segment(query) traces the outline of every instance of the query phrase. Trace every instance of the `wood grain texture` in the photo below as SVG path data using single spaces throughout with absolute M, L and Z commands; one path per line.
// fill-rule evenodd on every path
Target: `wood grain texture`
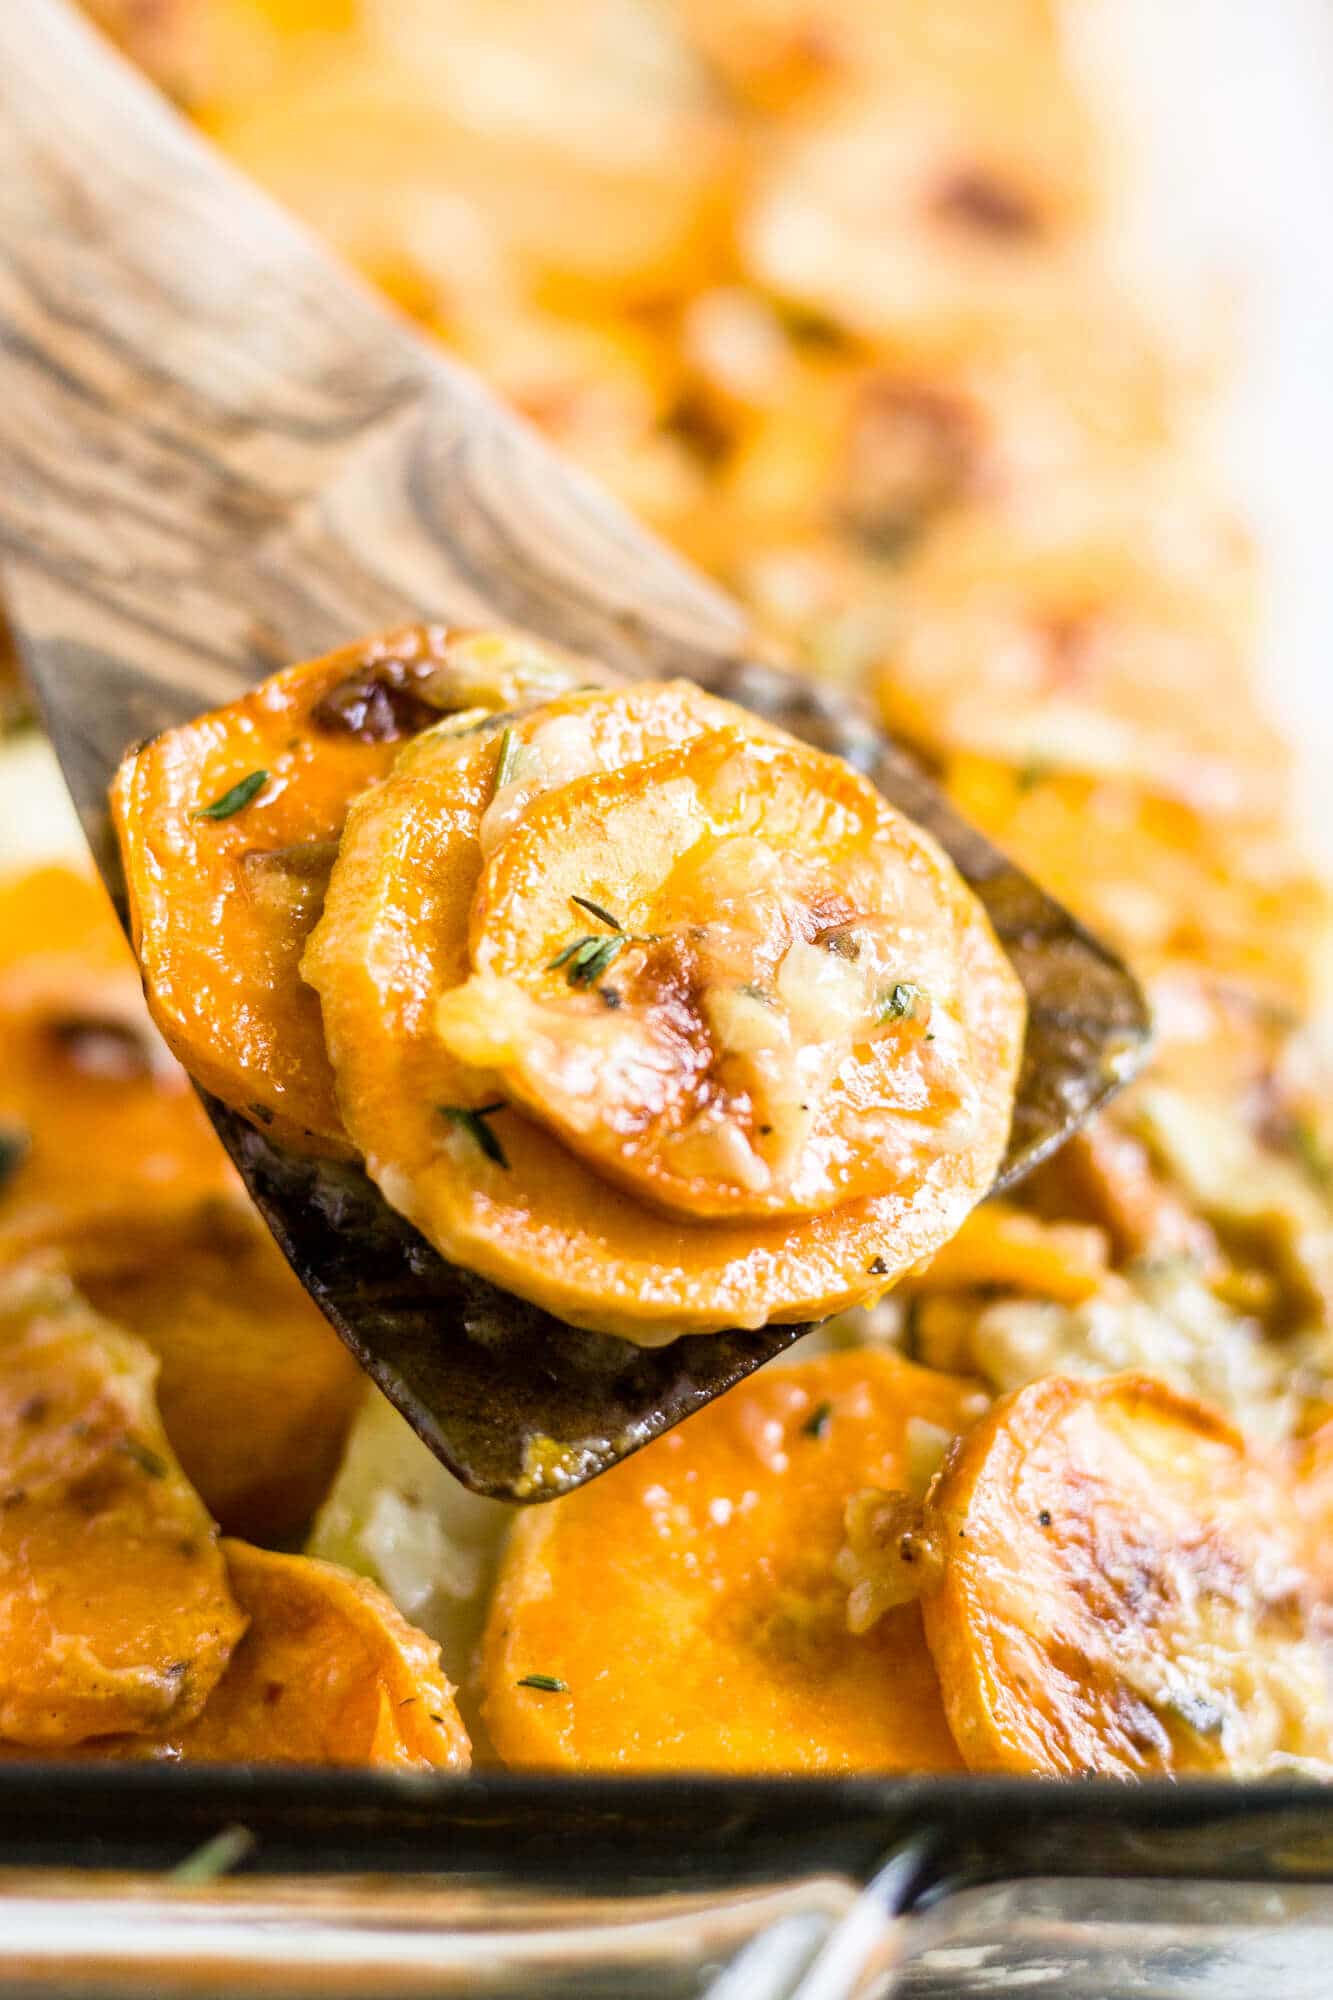
M 14 630 L 94 850 L 113 881 L 104 788 L 126 744 L 218 702 L 280 665 L 413 618 L 517 623 L 635 676 L 685 674 L 851 759 L 941 840 L 984 901 L 1029 993 L 1030 1031 L 1004 1182 L 1028 1170 L 1133 1071 L 1148 1037 L 1144 1000 L 1121 964 L 968 826 L 854 705 L 753 660 L 742 611 L 652 539 L 438 349 L 426 344 L 214 155 L 62 0 L 0 0 L 0 564 Z M 219 1127 L 306 1283 L 378 1379 L 440 1455 L 469 1483 L 494 1491 L 511 1486 L 534 1428 L 558 1438 L 587 1476 L 790 1342 L 792 1331 L 722 1337 L 710 1368 L 701 1351 L 668 1396 L 650 1368 L 619 1369 L 629 1387 L 599 1425 L 594 1400 L 529 1381 L 509 1399 L 491 1363 L 450 1409 L 440 1364 L 441 1325 L 458 1328 L 458 1280 L 417 1240 L 410 1302 L 402 1292 L 402 1227 L 360 1177 L 356 1261 L 338 1240 L 348 1184 L 312 1191 L 304 1162 L 285 1177 L 222 1115 Z M 496 1292 L 487 1315 L 528 1311 Z

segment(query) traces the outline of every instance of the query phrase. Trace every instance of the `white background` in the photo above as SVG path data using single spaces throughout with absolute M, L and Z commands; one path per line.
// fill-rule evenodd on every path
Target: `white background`
M 1217 443 L 1231 488 L 1260 541 L 1266 581 L 1261 667 L 1265 695 L 1300 745 L 1300 811 L 1326 862 L 1333 863 L 1333 9 L 1328 0 L 1066 0 L 1070 35 L 1095 95 L 1103 100 L 1128 176 L 1120 247 L 1131 262 L 1181 284 L 1202 327 L 1235 312 L 1240 364 L 1228 404 L 1219 414 Z

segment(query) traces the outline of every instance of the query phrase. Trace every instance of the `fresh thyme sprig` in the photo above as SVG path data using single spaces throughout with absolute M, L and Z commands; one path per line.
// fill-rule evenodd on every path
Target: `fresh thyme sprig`
M 912 982 L 898 981 L 890 988 L 878 995 L 876 1001 L 876 1018 L 881 1023 L 893 1020 L 913 1018 L 923 997 L 922 989 Z
M 240 811 L 252 801 L 268 779 L 269 774 L 266 769 L 259 769 L 249 773 L 217 798 L 192 814 L 193 818 L 222 822 Z
M 569 900 L 615 932 L 623 932 L 623 927 L 617 918 L 600 905 L 588 898 L 573 893 Z
M 646 944 L 656 942 L 655 934 L 639 936 L 626 932 L 618 919 L 601 905 L 586 897 L 571 893 L 570 901 L 606 927 L 611 935 L 585 934 L 572 940 L 548 963 L 547 970 L 564 970 L 568 983 L 573 987 L 587 989 L 595 987 L 626 947 L 632 943 Z
M 503 1169 L 508 1169 L 509 1163 L 501 1143 L 486 1121 L 492 1116 L 508 1107 L 506 1100 L 495 1100 L 480 1106 L 441 1105 L 439 1109 L 441 1114 L 459 1129 L 466 1132 L 486 1158 Z
M 549 971 L 564 968 L 569 985 L 588 989 L 595 986 L 630 941 L 628 937 L 621 933 L 607 937 L 583 936 L 571 942 L 548 965 Z
M 496 794 L 513 780 L 518 757 L 518 748 L 512 726 L 506 726 L 501 735 L 499 751 L 495 771 L 494 790 Z

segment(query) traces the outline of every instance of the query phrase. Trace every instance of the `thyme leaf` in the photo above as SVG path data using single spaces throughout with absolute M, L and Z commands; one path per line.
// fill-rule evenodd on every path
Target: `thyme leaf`
M 506 726 L 502 732 L 494 779 L 494 790 L 497 793 L 513 780 L 517 760 L 518 749 L 511 726 Z
M 256 1844 L 256 1836 L 240 1824 L 232 1824 L 222 1829 L 167 1872 L 167 1879 L 179 1884 L 200 1885 L 208 1883 L 229 1872 L 247 1856 Z
M 167 1462 L 158 1454 L 132 1435 L 119 1440 L 118 1448 L 147 1476 L 156 1479 L 166 1478 L 168 1470 Z
M 438 1107 L 441 1114 L 459 1129 L 466 1132 L 486 1158 L 502 1169 L 508 1169 L 509 1162 L 500 1141 L 486 1121 L 493 1115 L 507 1108 L 507 1100 L 495 1100 L 479 1107 L 468 1107 L 456 1105 L 442 1105 Z
M 568 1684 L 558 1677 L 542 1673 L 530 1673 L 517 1680 L 517 1686 L 545 1692 L 568 1692 Z
M 878 995 L 876 1001 L 876 1018 L 881 1023 L 893 1020 L 912 1018 L 922 997 L 921 988 L 912 982 L 898 981 L 892 987 Z
M 587 989 L 596 985 L 631 940 L 624 932 L 618 932 L 610 936 L 586 936 L 576 939 L 549 962 L 548 970 L 564 969 L 570 986 Z
M 1312 1124 L 1304 1119 L 1296 1119 L 1290 1129 L 1290 1147 L 1307 1175 L 1319 1188 L 1328 1191 L 1333 1183 L 1333 1164 Z
M 573 893 L 569 900 L 614 932 L 623 932 L 623 927 L 617 918 L 600 905 L 588 898 Z
M 250 803 L 267 781 L 269 774 L 266 769 L 259 769 L 249 773 L 217 798 L 192 814 L 193 818 L 214 821 L 226 820 L 240 811 Z
M 819 1403 L 801 1426 L 803 1435 L 816 1439 L 822 1439 L 827 1431 L 832 1413 L 832 1403 L 826 1400 Z
M 31 1141 L 26 1131 L 16 1126 L 0 1126 L 0 1191 L 1 1193 L 20 1168 L 30 1148 Z

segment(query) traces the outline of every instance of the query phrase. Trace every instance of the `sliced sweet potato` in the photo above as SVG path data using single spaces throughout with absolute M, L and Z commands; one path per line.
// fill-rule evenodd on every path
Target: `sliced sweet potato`
M 1062 305 L 1091 199 L 1086 125 L 1074 115 L 1070 93 L 1048 93 L 1020 111 L 1012 93 L 1003 99 L 994 72 L 960 102 L 955 91 L 912 90 L 905 75 L 845 108 L 842 116 L 801 120 L 765 153 L 764 170 L 743 219 L 741 250 L 745 272 L 765 292 L 792 299 L 856 335 L 901 352 L 940 349 L 998 321 L 1025 332 Z
M 148 1732 L 191 1722 L 221 1676 L 246 1623 L 231 1593 L 213 1525 L 173 1456 L 153 1403 L 155 1365 L 147 1348 L 90 1312 L 64 1279 L 50 1272 L 22 1268 L 5 1276 L 0 1291 L 0 1737 L 32 1746 L 65 1746 L 114 1731 Z
M 1107 1279 L 1110 1247 L 1103 1229 L 1077 1222 L 1045 1222 L 1003 1201 L 991 1200 L 975 1208 L 958 1231 L 911 1280 L 914 1290 L 932 1293 L 996 1285 L 1071 1304 L 1094 1295 Z
M 173 1449 L 210 1510 L 229 1530 L 278 1539 L 301 1528 L 327 1489 L 362 1377 L 352 1359 L 291 1274 L 245 1197 L 184 1073 L 166 1050 L 147 1014 L 131 954 L 101 887 L 67 870 L 48 867 L 0 885 L 0 1262 L 39 1248 L 55 1252 L 96 1308 L 145 1340 L 159 1359 L 158 1400 Z
M 208 1204 L 155 1241 L 121 1240 L 118 1257 L 102 1244 L 82 1269 L 77 1247 L 66 1260 L 96 1308 L 144 1340 L 160 1360 L 157 1398 L 168 1437 L 193 1485 L 226 1531 L 279 1541 L 302 1531 L 330 1486 L 365 1377 L 250 1213 L 240 1206 Z
M 606 1148 L 593 1167 L 496 1091 L 496 1047 L 483 1011 L 450 1020 L 447 1045 L 438 1032 L 440 1001 L 475 971 L 467 928 L 488 832 L 497 753 L 489 744 L 428 741 L 413 746 L 389 781 L 355 808 L 303 971 L 318 989 L 347 1124 L 384 1192 L 449 1256 L 574 1322 L 653 1344 L 689 1331 L 819 1316 L 876 1294 L 951 1232 L 990 1180 L 1003 1148 L 1022 1021 L 1022 996 L 983 916 L 932 848 L 903 831 L 886 807 L 862 805 L 862 787 L 829 760 L 753 727 L 742 712 L 670 686 L 575 698 L 512 725 L 508 755 L 521 761 L 536 731 L 587 732 L 583 763 L 630 770 L 667 744 L 717 728 L 719 714 L 737 733 L 715 759 L 738 778 L 717 860 L 743 848 L 745 815 L 762 836 L 765 798 L 745 788 L 800 769 L 806 786 L 784 783 L 777 838 L 802 847 L 801 800 L 843 830 L 850 852 L 870 816 L 885 847 L 948 906 L 953 953 L 938 1030 L 941 1053 L 965 1048 L 971 1127 L 955 1150 L 906 1163 L 889 1193 L 859 1194 L 812 1216 L 694 1221 L 689 1231 L 605 1177 Z M 643 795 L 655 826 L 695 814 L 696 777 L 665 779 L 665 768 L 632 780 L 568 779 L 499 833 L 490 870 L 501 870 L 511 841 L 526 855 L 529 825 L 537 828 L 536 874 L 556 866 L 555 901 L 534 901 L 531 933 L 516 934 L 558 1019 L 594 1023 L 617 1060 L 616 1025 L 636 1009 L 605 1004 L 609 980 L 582 976 L 617 935 L 603 917 L 635 865 L 632 831 L 593 850 L 561 839 L 561 800 L 590 783 L 588 823 L 602 812 L 600 783 L 620 792 L 632 820 Z M 902 1029 L 924 1076 L 933 1057 L 926 1024 L 910 1018 L 925 985 L 897 977 L 886 987 L 886 1028 Z M 725 883 L 687 887 L 683 861 L 676 878 L 694 916 L 724 903 Z M 921 915 L 897 881 L 898 906 L 917 926 L 902 942 L 922 947 Z M 835 939 L 859 950 L 843 927 L 858 905 L 827 909 Z M 597 933 L 579 961 L 564 951 L 575 923 Z M 857 962 L 812 950 L 819 969 Z M 594 911 L 569 901 L 575 880 Z M 524 1079 L 536 1106 L 535 1061 Z
M 231 1585 L 249 1623 L 227 1671 L 196 1720 L 148 1739 L 121 1739 L 87 1746 L 89 1754 L 120 1759 L 162 1758 L 215 1763 L 272 1763 L 468 1770 L 471 1750 L 434 1642 L 409 1624 L 378 1586 L 332 1563 L 228 1541 L 223 1544 Z
M 1188 972 L 1225 987 L 1241 986 L 1278 1015 L 1313 1004 L 1322 990 L 1333 912 L 1328 890 L 1293 856 L 1287 843 L 1206 816 L 1175 800 L 1149 796 L 1139 786 L 1048 769 L 1038 760 L 1026 766 L 960 754 L 947 763 L 948 790 L 961 811 L 1076 913 L 1124 952 L 1140 972 L 1153 975 L 1154 997 L 1176 1002 L 1162 1023 L 1165 1039 L 1176 1044 L 1197 1034 L 1199 1002 L 1181 991 L 1163 994 L 1161 971 Z
M 278 1137 L 311 1150 L 347 1154 L 314 998 L 298 977 L 299 956 L 318 911 L 349 801 L 387 772 L 405 739 L 449 713 L 491 712 L 598 676 L 581 663 L 510 634 L 457 633 L 427 625 L 359 644 L 275 675 L 233 704 L 157 736 L 127 756 L 112 787 L 112 807 L 125 867 L 134 937 L 152 1012 L 169 1044 L 198 1083 Z
M 1118 1775 L 1263 1772 L 1294 1756 L 1333 1764 L 1333 1720 L 1318 1624 L 1318 1589 L 1303 1563 L 1302 1529 L 1285 1479 L 1216 1414 L 1147 1377 L 1131 1375 L 1093 1381 L 1048 1377 L 1006 1399 L 955 1446 L 926 1504 L 926 1531 L 942 1565 L 942 1581 L 923 1601 L 925 1626 L 954 1736 L 969 1766 L 985 1770 Z
M 434 1641 L 408 1624 L 379 1586 L 329 1561 L 268 1551 L 235 1540 L 222 1543 L 230 1582 L 248 1623 L 225 1674 L 194 1721 L 142 1736 L 114 1735 L 83 1742 L 62 1755 L 92 1760 L 286 1764 L 467 1771 L 471 1749 Z M 13 1745 L 0 1744 L 0 1755 L 13 1752 Z
M 496 1747 L 509 1764 L 589 1769 L 825 1772 L 952 1769 L 957 1763 L 914 1604 L 890 1613 L 864 1638 L 846 1629 L 846 1593 L 833 1573 L 846 1503 L 857 1487 L 906 1483 L 915 1425 L 953 1433 L 976 1406 L 970 1386 L 878 1352 L 846 1352 L 758 1375 L 590 1485 L 516 1520 L 502 1564 L 483 1645 L 484 1713 Z
M 498 1075 L 501 1087 L 604 1174 L 655 1205 L 709 1219 L 805 1216 L 909 1187 L 939 1158 L 977 1145 L 989 1153 L 1008 1125 L 1008 1090 L 987 1091 L 977 1072 L 976 1041 L 995 1042 L 997 1019 L 1021 1015 L 1010 970 L 995 946 L 992 970 L 975 944 L 976 903 L 938 851 L 844 763 L 805 748 L 755 743 L 729 731 L 548 793 L 487 864 L 472 907 L 470 978 L 440 1001 L 435 1030 L 461 1062 Z
M 1248 690 L 1233 620 L 1221 614 L 1213 596 L 1115 544 L 1094 541 L 1053 548 L 985 548 L 979 557 L 947 563 L 915 582 L 911 610 L 879 682 L 882 707 L 889 727 L 938 756 L 964 751 L 1033 771 L 1064 772 L 1121 779 L 1214 817 L 1251 817 L 1280 811 L 1289 759 Z
M 35 1249 L 79 1243 L 90 1256 L 99 1237 L 122 1237 L 152 1217 L 159 1223 L 194 1210 L 200 1202 L 229 1196 L 240 1186 L 184 1076 L 149 1021 L 131 956 L 100 884 L 63 867 L 45 867 L 0 882 L 0 1259 Z

